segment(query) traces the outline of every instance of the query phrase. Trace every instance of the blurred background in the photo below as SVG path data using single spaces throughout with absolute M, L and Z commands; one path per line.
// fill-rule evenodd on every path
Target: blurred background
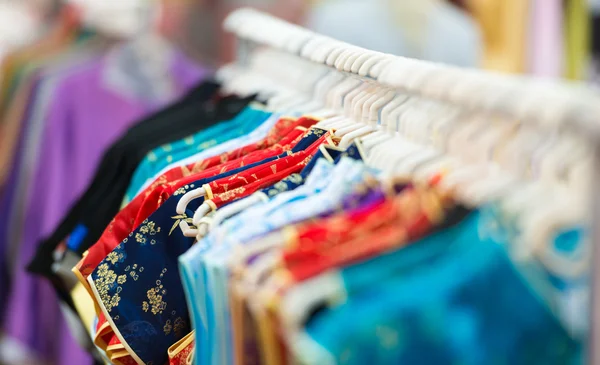
M 255 7 L 338 39 L 379 51 L 421 59 L 512 73 L 524 73 L 544 77 L 562 77 L 581 80 L 594 80 L 598 72 L 598 55 L 600 51 L 600 31 L 597 20 L 600 15 L 600 0 L 156 0 L 0 0 L 0 55 L 43 34 L 62 3 L 93 13 L 98 22 L 105 21 L 108 27 L 117 27 L 114 13 L 123 13 L 119 20 L 130 29 L 140 29 L 140 23 L 147 22 L 149 13 L 163 35 L 179 45 L 198 60 L 215 66 L 234 59 L 234 41 L 221 30 L 222 19 L 233 9 L 244 6 Z
M 64 33 L 65 23 L 78 22 L 99 32 L 127 40 L 149 33 L 156 34 L 181 50 L 204 67 L 214 69 L 235 59 L 235 39 L 222 30 L 223 19 L 235 8 L 251 6 L 337 39 L 370 49 L 397 55 L 467 67 L 548 78 L 562 78 L 600 85 L 600 0 L 221 0 L 0 0 L 0 61 L 4 67 L 6 57 L 26 46 L 45 39 L 59 39 Z M 39 354 L 27 344 L 3 335 L 0 327 L 0 364 L 39 364 Z M 14 130 L 0 130 L 6 138 L 0 145 L 14 142 L 19 130 L 18 122 Z M 10 295 L 0 287 L 0 310 L 7 303 Z M 148 59 L 165 50 L 158 47 L 145 48 Z M 0 71 L 0 83 L 3 93 L 10 83 L 1 78 L 7 74 Z M 0 116 L 8 109 L 3 95 Z M 50 340 L 38 347 L 53 347 Z M 26 334 L 36 331 L 25 327 L 22 332 Z M 40 301 L 39 306 L 51 305 Z

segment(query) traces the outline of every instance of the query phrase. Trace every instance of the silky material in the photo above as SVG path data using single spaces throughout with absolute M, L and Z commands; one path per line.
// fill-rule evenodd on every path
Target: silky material
M 177 269 L 177 258 L 191 247 L 194 240 L 184 236 L 178 225 L 181 220 L 186 219 L 190 215 L 172 216 L 180 199 L 190 190 L 209 182 L 211 179 L 203 179 L 180 188 L 168 199 L 146 220 L 96 266 L 87 281 L 105 317 L 118 340 L 136 362 L 166 363 L 167 348 L 184 336 L 190 329 L 186 302 Z M 307 135 L 297 147 L 312 150 L 327 138 L 327 134 L 314 132 Z M 301 150 L 289 156 L 282 156 L 281 161 L 302 159 L 308 152 Z M 239 171 L 233 170 L 223 174 L 235 174 L 257 168 L 250 165 L 244 167 Z M 203 199 L 196 199 L 187 205 L 191 211 L 198 207 Z M 160 263 L 149 265 L 145 264 L 157 254 L 162 258 Z M 218 175 L 212 179 L 221 179 L 226 178 Z M 99 337 L 105 337 L 105 333 L 98 333 Z M 141 304 L 143 313 L 138 310 Z M 141 277 L 143 281 L 135 283 Z M 136 262 L 128 262 L 134 258 Z
M 216 243 L 216 237 L 212 236 L 204 239 L 197 244 L 194 249 L 189 251 L 180 257 L 179 261 L 182 274 L 187 280 L 184 279 L 184 284 L 194 327 L 198 330 L 198 335 L 196 351 L 199 363 L 205 363 L 222 362 L 229 363 L 231 358 L 226 348 L 227 339 L 219 340 L 219 332 L 226 332 L 227 326 L 214 324 L 215 321 L 214 316 L 207 318 L 213 312 L 208 308 L 216 308 L 201 299 L 213 295 L 217 295 L 215 287 L 206 287 L 200 282 L 189 279 L 199 277 L 195 273 L 199 270 L 204 271 L 201 264 L 202 256 L 208 255 L 211 249 Z M 327 183 L 322 179 L 330 172 L 332 168 L 331 164 L 320 158 L 321 163 L 316 166 L 312 174 L 315 183 Z M 318 185 L 313 188 L 318 192 Z M 206 353 L 205 349 L 212 349 Z M 221 309 L 226 310 L 226 305 Z M 231 248 L 229 244 L 225 248 Z M 234 237 L 232 241 L 237 241 Z M 257 219 L 260 215 L 254 217 Z
M 237 317 L 235 327 L 244 328 L 243 333 L 235 332 L 237 348 L 241 347 L 240 342 L 244 343 L 244 353 L 239 355 L 245 359 L 248 351 L 253 357 L 257 350 L 248 350 L 261 348 L 261 358 L 269 364 L 276 364 L 282 362 L 282 356 L 286 353 L 285 349 L 277 350 L 283 345 L 274 334 L 280 330 L 274 327 L 277 314 L 269 310 L 275 299 L 285 294 L 287 289 L 296 290 L 295 286 L 289 287 L 292 283 L 289 274 L 283 273 L 276 268 L 282 268 L 285 263 L 278 257 L 286 257 L 279 254 L 280 248 L 269 249 L 264 246 L 259 250 L 261 243 L 257 240 L 257 249 L 252 248 L 253 242 L 239 250 L 234 268 L 240 278 L 246 278 L 235 286 L 236 291 L 232 293 L 232 308 L 251 308 L 252 316 L 245 310 L 239 309 L 234 313 Z M 303 240 L 301 246 L 288 227 L 275 237 L 266 239 L 271 242 L 287 242 L 288 247 L 282 246 L 288 253 L 296 249 L 305 250 L 307 244 L 327 246 L 336 241 L 348 241 L 349 249 L 358 246 L 371 247 L 363 242 L 352 242 L 352 238 L 359 237 L 367 241 L 369 232 L 375 237 L 379 235 L 374 229 L 396 216 L 401 209 L 383 209 L 378 215 L 375 208 L 385 202 L 385 197 L 379 189 L 372 190 L 368 189 L 360 193 L 355 193 L 342 199 L 344 206 L 351 206 L 353 210 L 358 210 L 353 214 L 365 214 L 371 218 L 364 222 L 360 220 L 343 222 L 347 213 L 339 213 L 321 220 L 298 225 L 301 227 L 313 227 L 322 233 L 310 234 L 311 239 Z M 326 294 L 331 287 L 325 280 L 324 285 L 317 285 L 299 298 L 301 303 L 319 293 Z M 320 262 L 313 262 L 309 259 L 306 263 L 308 268 L 319 267 Z M 405 191 L 405 185 L 394 187 L 395 194 Z M 402 228 L 405 223 L 396 220 L 393 226 Z M 252 328 L 258 328 L 259 338 L 254 337 Z M 335 294 L 333 299 L 344 298 L 343 294 Z M 348 258 L 348 255 L 336 255 L 341 259 Z M 322 279 L 315 278 L 320 284 Z M 254 316 L 254 321 L 248 320 Z
M 462 232 L 451 245 L 439 236 L 438 243 L 447 247 L 444 253 L 433 260 L 424 260 L 428 264 L 426 269 L 421 265 L 406 265 L 402 273 L 348 298 L 344 304 L 318 313 L 307 323 L 305 335 L 299 334 L 293 351 L 307 363 L 322 364 L 336 363 L 357 364 L 368 360 L 389 363 L 423 361 L 429 363 L 443 363 L 449 361 L 460 361 L 467 364 L 481 364 L 500 358 L 515 364 L 526 364 L 536 361 L 551 364 L 571 363 L 578 350 L 577 345 L 570 339 L 549 311 L 528 288 L 506 254 L 504 246 L 485 235 L 485 228 L 479 228 L 479 216 L 475 213 L 462 224 Z M 559 347 L 547 348 L 548 339 Z M 491 327 L 497 329 L 491 333 L 484 330 Z M 490 292 L 489 296 L 481 295 L 482 291 Z M 412 333 L 409 338 L 401 333 Z M 524 335 L 528 340 L 522 341 Z
M 141 162 L 133 176 L 126 194 L 126 198 L 135 196 L 147 179 L 153 176 L 165 166 L 171 163 L 182 160 L 192 154 L 209 149 L 219 145 L 229 140 L 248 134 L 268 120 L 272 113 L 270 113 L 250 107 L 236 116 L 233 120 L 220 123 L 215 126 L 179 141 L 173 142 L 162 146 L 150 152 L 145 159 Z
M 308 135 L 303 137 L 304 133 L 300 130 L 294 130 L 292 136 L 288 135 L 281 140 L 282 146 L 275 146 L 263 151 L 257 151 L 241 158 L 189 176 L 183 179 L 177 180 L 164 184 L 157 180 L 157 184 L 148 188 L 145 194 L 138 195 L 126 208 L 122 210 L 106 229 L 101 238 L 90 250 L 75 270 L 79 271 L 83 277 L 87 277 L 103 258 L 117 246 L 127 235 L 147 218 L 169 198 L 191 184 L 195 186 L 197 180 L 210 177 L 230 176 L 238 172 L 276 159 L 278 154 L 291 148 L 301 150 L 307 147 L 319 137 L 315 134 Z M 278 157 L 286 157 L 287 153 Z
M 145 189 L 153 184 L 157 181 L 166 177 L 168 180 L 175 179 L 180 177 L 179 172 L 183 173 L 183 176 L 186 176 L 204 168 L 205 161 L 203 153 L 198 153 L 167 166 L 154 176 L 146 181 L 141 189 Z M 234 140 L 215 147 L 215 150 L 224 153 L 233 149 L 237 149 L 240 145 L 239 141 Z M 317 122 L 311 118 L 301 118 L 298 127 L 308 128 Z M 253 145 L 255 143 L 259 143 L 259 139 L 256 135 L 248 135 L 245 143 Z M 281 119 L 299 119 L 295 117 L 288 117 L 280 116 Z
M 206 278 L 204 285 L 201 280 L 191 284 L 194 288 L 188 288 L 188 299 L 191 303 L 200 292 L 211 293 L 203 295 L 204 303 L 195 300 L 192 308 L 203 307 L 196 310 L 195 313 L 204 312 L 204 316 L 196 315 L 196 326 L 208 327 L 212 332 L 197 341 L 209 341 L 204 346 L 200 343 L 197 352 L 201 353 L 201 348 L 210 350 L 211 358 L 205 361 L 218 362 L 232 362 L 233 345 L 231 334 L 230 314 L 228 308 L 227 278 L 229 274 L 225 264 L 234 245 L 241 244 L 261 235 L 295 222 L 320 215 L 312 207 L 324 212 L 333 208 L 336 197 L 345 194 L 364 178 L 365 166 L 346 157 L 334 167 L 324 159 L 319 159 L 304 185 L 292 191 L 280 194 L 271 201 L 248 210 L 225 223 L 225 227 L 216 235 L 226 240 L 213 239 L 205 242 L 199 242 L 197 246 L 204 249 L 195 248 L 180 259 L 181 270 L 203 271 Z M 329 173 L 337 178 L 332 181 L 322 178 Z M 321 204 L 310 204 L 310 199 L 320 200 Z M 254 224 L 247 224 L 251 217 Z M 203 323 L 199 321 L 202 317 L 206 318 Z M 188 277 L 193 277 L 197 274 L 188 274 Z

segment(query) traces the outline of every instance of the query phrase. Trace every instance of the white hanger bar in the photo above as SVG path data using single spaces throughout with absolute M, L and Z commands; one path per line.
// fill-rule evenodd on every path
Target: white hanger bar
M 472 69 L 466 69 L 441 64 L 385 54 L 361 48 L 327 37 L 253 9 L 243 8 L 233 12 L 225 19 L 224 28 L 237 35 L 238 39 L 252 42 L 295 54 L 303 58 L 335 68 L 359 76 L 368 77 L 386 86 L 395 88 L 427 98 L 439 100 L 486 112 L 503 114 L 530 123 L 537 123 L 548 128 L 572 128 L 584 132 L 586 136 L 600 136 L 600 124 L 596 118 L 600 113 L 600 94 L 578 83 L 570 82 L 558 82 L 513 75 L 502 74 Z M 336 59 L 343 51 L 360 51 L 368 61 L 356 72 L 347 63 L 336 64 Z
M 232 12 L 224 22 L 225 29 L 235 34 L 244 47 L 242 56 L 246 56 L 250 44 L 254 43 L 287 52 L 340 71 L 371 79 L 385 86 L 425 98 L 443 101 L 469 110 L 502 115 L 549 130 L 567 131 L 581 136 L 583 143 L 594 143 L 594 182 L 600 181 L 600 94 L 580 83 L 552 81 L 471 69 L 465 69 L 441 64 L 385 54 L 357 47 L 319 34 L 250 8 L 244 8 Z M 588 364 L 600 365 L 600 183 L 593 185 L 591 200 L 593 214 L 591 238 L 593 245 L 593 260 L 591 278 L 591 304 Z M 341 54 L 355 53 L 354 62 L 338 62 Z

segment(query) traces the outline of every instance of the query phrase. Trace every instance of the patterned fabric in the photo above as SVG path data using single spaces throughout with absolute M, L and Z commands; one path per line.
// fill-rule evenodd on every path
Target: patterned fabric
M 373 283 L 359 293 L 354 293 L 344 303 L 317 312 L 306 325 L 306 332 L 297 336 L 291 343 L 295 354 L 306 364 L 364 364 L 366 360 L 381 363 L 450 363 L 479 364 L 497 361 L 513 364 L 567 364 L 573 361 L 579 349 L 542 302 L 532 292 L 509 259 L 503 245 L 491 239 L 481 224 L 479 214 L 475 213 L 461 225 L 460 232 L 449 240 L 443 234 L 436 236 L 439 255 L 427 255 L 432 246 L 413 245 L 419 260 L 413 255 L 405 255 L 395 265 L 395 274 L 387 280 Z M 556 344 L 549 348 L 548 343 Z
M 254 161 L 261 160 L 260 156 L 265 156 L 258 152 L 261 151 L 271 154 L 280 153 L 290 148 L 290 144 L 297 142 L 297 138 L 304 133 L 304 129 L 316 123 L 315 120 L 308 118 L 302 118 L 293 122 L 294 128 L 289 128 L 285 131 L 275 132 L 272 128 L 272 122 L 266 122 L 250 134 L 218 145 L 203 152 L 194 155 L 193 162 L 183 163 L 191 158 L 172 164 L 173 167 L 161 173 L 154 179 L 144 184 L 141 194 L 148 188 L 167 181 L 173 181 L 201 172 L 205 171 L 217 165 L 222 166 L 229 162 L 239 161 L 242 159 L 248 159 Z M 284 118 L 281 120 L 283 128 L 294 119 Z M 267 132 L 272 134 L 266 138 L 262 138 Z M 237 147 L 246 143 L 250 143 L 246 145 L 238 149 Z M 263 131 L 264 127 L 268 129 Z M 235 151 L 228 153 L 233 149 Z
M 304 141 L 315 137 L 319 138 L 305 149 L 295 152 L 296 148 L 287 152 L 288 156 L 279 159 L 263 165 L 247 170 L 242 174 L 232 176 L 226 179 L 215 180 L 209 184 L 202 185 L 208 193 L 210 199 L 206 201 L 214 211 L 228 203 L 248 196 L 259 190 L 272 185 L 281 180 L 293 174 L 300 172 L 312 158 L 320 146 L 330 140 L 329 132 L 319 129 L 313 128 L 306 133 Z
M 192 306 L 195 328 L 207 328 L 205 335 L 198 339 L 197 353 L 205 353 L 212 348 L 204 358 L 198 359 L 199 363 L 226 363 L 231 360 L 233 345 L 231 334 L 230 314 L 228 304 L 230 300 L 227 288 L 229 273 L 227 262 L 233 246 L 292 223 L 313 217 L 332 208 L 335 201 L 341 202 L 343 195 L 348 193 L 354 185 L 364 179 L 366 167 L 360 162 L 347 158 L 343 158 L 335 167 L 324 159 L 317 161 L 312 172 L 306 180 L 306 184 L 293 191 L 282 193 L 269 202 L 249 209 L 225 223 L 224 227 L 203 240 L 191 250 L 180 258 L 182 274 L 186 278 L 186 290 Z M 311 205 L 307 201 L 311 199 L 313 194 L 321 199 L 321 204 Z M 197 300 L 199 293 L 211 291 L 211 295 L 203 295 L 203 300 Z M 338 177 L 332 180 L 322 178 L 327 174 Z M 229 334 L 224 337 L 218 335 L 223 332 Z M 225 241 L 219 242 L 219 236 Z
M 338 162 L 343 155 L 357 160 L 364 161 L 364 159 L 358 148 L 354 143 L 348 149 L 342 150 L 330 145 L 322 145 L 317 153 L 313 158 L 299 174 L 293 174 L 268 188 L 261 190 L 261 193 L 270 198 L 271 198 L 283 192 L 293 190 L 302 185 L 314 166 L 315 163 L 321 158 L 325 158 L 334 163 Z
M 190 210 L 187 215 L 173 216 L 177 203 L 185 193 L 214 179 L 221 179 L 260 166 L 261 162 L 255 165 L 249 165 L 206 179 L 201 179 L 177 189 L 154 213 L 100 261 L 98 267 L 92 267 L 94 259 L 90 259 L 91 249 L 78 267 L 83 280 L 88 272 L 92 272 L 88 281 L 105 317 L 111 324 L 110 329 L 115 330 L 116 340 L 108 332 L 100 337 L 104 338 L 109 337 L 114 345 L 121 343 L 127 346 L 132 357 L 139 361 L 161 363 L 161 355 L 166 356 L 166 348 L 181 338 L 182 331 L 188 333 L 190 328 L 187 316 L 187 308 L 176 265 L 177 257 L 191 247 L 193 240 L 186 238 L 177 227 L 180 221 L 187 218 L 202 201 L 200 198 L 189 204 Z M 310 147 L 314 149 L 327 138 L 326 133 L 309 133 L 296 144 L 295 148 Z M 161 255 L 160 273 L 154 263 L 150 269 L 145 263 L 154 255 Z M 286 154 L 279 156 L 280 160 L 303 157 L 303 150 L 289 156 Z M 144 312 L 135 314 L 135 308 L 139 312 L 140 305 Z M 135 283 L 140 277 L 143 282 Z M 104 325 L 100 318 L 100 326 Z
M 119 243 L 123 241 L 132 230 L 137 227 L 173 195 L 183 195 L 185 190 L 191 187 L 199 187 L 207 181 L 202 179 L 226 177 L 277 159 L 286 157 L 288 153 L 277 155 L 282 150 L 302 151 L 319 139 L 319 133 L 305 133 L 296 129 L 283 139 L 286 144 L 282 146 L 274 146 L 272 150 L 257 151 L 237 160 L 226 163 L 173 182 L 158 184 L 145 194 L 140 194 L 124 209 L 119 212 L 103 233 L 99 241 L 92 247 L 74 270 L 78 274 L 83 278 L 84 285 L 87 285 L 86 278 L 102 259 L 112 251 Z
M 105 258 L 91 274 L 88 281 L 105 318 L 110 320 L 112 329 L 121 343 L 125 344 L 131 349 L 130 354 L 136 361 L 148 364 L 165 364 L 168 360 L 167 349 L 189 333 L 191 329 L 189 321 L 187 307 L 177 267 L 177 257 L 187 251 L 193 243 L 193 239 L 185 237 L 179 229 L 173 229 L 182 217 L 172 215 L 183 193 L 170 198 L 138 228 L 134 231 Z M 193 185 L 187 187 L 186 192 L 193 189 Z
M 169 365 L 193 365 L 193 355 L 195 343 L 195 336 L 193 331 L 178 342 L 169 348 L 168 352 L 169 358 Z
M 281 118 L 269 132 L 267 136 L 258 142 L 235 149 L 204 160 L 198 161 L 192 166 L 183 166 L 181 171 L 188 175 L 211 168 L 215 166 L 223 164 L 227 162 L 237 160 L 253 152 L 267 149 L 280 143 L 284 138 L 283 145 L 287 145 L 289 140 L 295 140 L 299 134 L 316 123 L 315 120 L 307 118 L 294 119 L 288 118 Z M 297 130 L 292 134 L 293 130 Z
M 235 333 L 234 340 L 238 348 L 243 345 L 246 350 L 268 347 L 266 357 L 273 364 L 279 363 L 286 352 L 277 350 L 283 344 L 271 345 L 281 341 L 274 333 L 279 332 L 278 325 L 274 324 L 275 328 L 260 332 L 259 339 L 251 334 L 259 329 L 250 318 L 257 316 L 254 321 L 261 321 L 265 318 L 272 322 L 276 321 L 277 313 L 269 311 L 271 299 L 280 298 L 288 290 L 295 290 L 295 286 L 289 287 L 294 282 L 287 271 L 275 270 L 288 262 L 292 266 L 299 262 L 275 260 L 272 259 L 292 250 L 301 248 L 298 239 L 294 239 L 295 234 L 287 227 L 281 236 L 281 240 L 287 239 L 289 247 L 281 254 L 277 249 L 260 248 L 260 240 L 256 240 L 257 248 L 252 248 L 251 244 L 240 249 L 232 269 L 240 277 L 247 277 L 244 281 L 232 284 L 232 301 L 243 308 L 250 306 L 252 310 L 238 310 L 237 326 L 251 327 L 241 334 Z M 298 226 L 298 229 L 312 227 L 314 242 L 307 239 L 302 242 L 316 245 L 319 241 L 326 246 L 328 241 L 339 242 L 342 236 L 353 245 L 360 244 L 354 239 L 359 236 L 369 242 L 365 235 L 369 233 L 368 227 L 351 221 L 346 224 L 336 224 L 330 235 L 327 229 L 330 224 L 345 218 L 347 214 L 363 212 L 362 218 L 370 221 L 371 228 L 376 228 L 386 223 L 375 224 L 382 220 L 395 227 L 402 226 L 402 221 L 398 220 L 400 209 L 379 209 L 387 200 L 386 195 L 402 194 L 414 194 L 414 189 L 401 184 L 392 186 L 386 194 L 379 186 L 369 186 L 365 189 L 359 189 L 349 197 L 343 199 L 344 205 L 351 201 L 354 206 L 354 212 L 340 213 L 320 221 L 311 222 Z M 331 294 L 330 301 L 334 301 L 345 297 L 343 287 L 339 284 L 333 288 L 331 278 L 322 285 L 318 285 L 318 292 L 314 286 L 299 297 L 303 298 L 312 298 L 316 293 L 327 294 L 337 287 L 338 291 Z M 314 263 L 307 259 L 305 265 L 310 269 L 318 268 L 319 261 Z M 278 240 L 271 237 L 266 240 L 275 242 Z M 372 220 L 367 219 L 370 213 L 374 215 Z M 335 274 L 324 276 L 336 278 Z M 397 197 L 390 201 L 401 200 Z M 263 274 L 256 275 L 257 270 Z M 254 304 L 249 303 L 248 300 L 253 300 Z M 372 233 L 377 237 L 377 232 Z M 234 293 L 233 288 L 238 288 Z
M 146 180 L 169 164 L 183 159 L 197 152 L 209 149 L 231 139 L 248 134 L 266 121 L 272 114 L 258 109 L 248 107 L 230 121 L 219 123 L 181 140 L 164 145 L 150 152 L 138 166 L 133 176 L 126 194 L 127 197 L 134 197 Z

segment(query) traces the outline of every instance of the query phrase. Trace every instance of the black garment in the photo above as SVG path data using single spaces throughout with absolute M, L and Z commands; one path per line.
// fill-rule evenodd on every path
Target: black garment
M 180 100 L 134 125 L 106 151 L 87 190 L 71 208 L 69 212 L 51 236 L 39 244 L 35 256 L 26 269 L 30 272 L 46 277 L 54 287 L 67 315 L 74 318 L 81 318 L 70 295 L 75 282 L 69 275 L 68 268 L 73 266 L 73 261 L 81 258 L 83 252 L 97 241 L 105 228 L 118 212 L 124 195 L 136 168 L 148 152 L 166 143 L 186 137 L 219 122 L 233 118 L 252 101 L 255 97 L 239 98 L 234 96 L 218 97 L 219 85 L 213 82 L 205 82 L 192 90 Z M 82 224 L 87 228 L 87 233 L 79 251 L 75 252 L 59 246 L 76 227 Z M 98 362 L 101 358 L 97 350 L 90 341 L 86 348 Z M 78 326 L 77 333 L 88 333 L 83 322 L 72 322 L 72 326 Z
M 240 98 L 233 96 L 222 98 L 216 96 L 219 85 L 213 82 L 205 82 L 191 91 L 184 98 L 161 111 L 141 121 L 133 127 L 107 150 L 88 189 L 74 205 L 53 234 L 39 245 L 36 255 L 27 268 L 29 272 L 53 278 L 51 267 L 53 262 L 53 253 L 58 246 L 73 230 L 79 224 L 84 224 L 88 230 L 85 239 L 78 252 L 81 254 L 97 241 L 105 228 L 119 211 L 121 202 L 135 170 L 149 151 L 166 143 L 183 138 L 223 120 L 231 119 L 251 102 L 254 97 Z

